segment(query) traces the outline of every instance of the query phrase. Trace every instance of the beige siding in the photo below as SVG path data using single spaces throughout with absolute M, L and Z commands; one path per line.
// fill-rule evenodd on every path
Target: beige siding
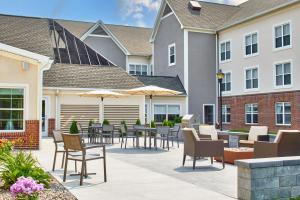
M 99 118 L 99 106 L 97 105 L 61 105 L 60 109 L 61 109 L 60 115 L 60 119 L 61 129 L 63 132 L 68 133 L 71 125 L 72 121 L 75 120 L 84 128 L 87 128 L 90 120 L 95 120 L 93 121 L 97 122 Z
M 105 119 L 109 120 L 110 124 L 117 125 L 118 125 L 122 122 L 120 121 L 124 121 L 127 123 L 125 124 L 131 125 L 135 124 L 136 120 L 139 119 L 139 106 L 137 105 L 123 106 L 125 105 L 105 105 L 104 108 L 104 119 Z
M 256 19 L 248 22 L 220 32 L 219 35 L 221 41 L 231 40 L 232 57 L 232 61 L 220 64 L 222 71 L 232 71 L 232 91 L 224 95 L 228 96 L 233 95 L 241 95 L 257 93 L 265 93 L 283 91 L 299 90 L 300 88 L 299 80 L 297 79 L 300 75 L 300 56 L 299 58 L 300 50 L 300 38 L 299 34 L 300 30 L 300 26 L 299 22 L 300 16 L 300 4 L 290 7 Z M 292 63 L 292 87 L 280 89 L 274 87 L 274 63 L 281 61 L 286 61 L 291 59 Z M 292 43 L 292 47 L 287 49 L 278 51 L 273 49 L 274 41 L 274 26 L 287 22 L 291 22 Z M 258 66 L 259 72 L 259 91 L 245 91 L 245 68 L 253 66 Z M 252 57 L 244 57 L 244 39 L 246 34 L 252 33 L 253 32 L 258 32 L 259 55 Z

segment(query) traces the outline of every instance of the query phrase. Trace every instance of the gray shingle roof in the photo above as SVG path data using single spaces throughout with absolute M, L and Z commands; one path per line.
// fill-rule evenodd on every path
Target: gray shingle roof
M 221 4 L 208 2 L 200 1 L 202 7 L 200 13 L 191 10 L 188 5 L 190 0 L 166 0 L 169 4 L 178 17 L 180 21 L 184 27 L 205 29 L 212 30 L 217 30 L 224 27 L 227 27 L 234 24 L 256 16 L 260 14 L 263 14 L 277 8 L 285 6 L 287 4 L 295 2 L 300 2 L 300 0 L 249 0 L 237 6 Z
M 138 80 L 142 82 L 143 84 L 147 86 L 152 85 L 156 86 L 173 90 L 177 91 L 182 92 L 182 95 L 186 95 L 186 92 L 178 76 L 177 77 L 161 76 L 136 76 Z
M 48 25 L 48 20 L 40 18 L 24 17 L 5 15 L 0 15 L 0 42 L 5 44 L 29 51 L 43 55 L 53 58 L 54 54 L 51 44 Z
M 108 28 L 112 33 L 124 47 L 128 50 L 130 54 L 135 55 L 139 55 L 148 56 L 152 55 L 152 50 L 151 45 L 149 41 L 151 35 L 152 29 L 150 28 L 146 28 L 129 26 L 117 25 L 105 24 L 106 28 Z
M 130 89 L 138 87 L 144 86 L 139 80 L 134 77 L 130 75 L 122 69 L 118 67 L 106 66 L 94 66 L 78 65 L 58 64 L 54 64 L 50 69 L 44 72 L 44 87 L 51 87 L 74 88 L 87 88 L 110 89 Z

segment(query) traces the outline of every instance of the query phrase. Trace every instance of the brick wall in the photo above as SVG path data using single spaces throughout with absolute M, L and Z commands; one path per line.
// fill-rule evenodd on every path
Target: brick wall
M 223 97 L 223 105 L 231 105 L 231 124 L 224 124 L 224 129 L 249 129 L 251 125 L 245 125 L 245 104 L 254 103 L 258 103 L 258 110 L 259 114 L 258 119 L 258 125 L 264 125 L 268 126 L 270 131 L 276 132 L 280 129 L 300 129 L 300 91 L 296 91 L 292 92 L 286 92 L 274 93 L 262 94 L 248 95 L 227 97 Z M 275 102 L 291 102 L 292 112 L 292 126 L 277 126 L 275 119 Z
M 21 142 L 17 144 L 16 148 L 33 149 L 39 149 L 39 120 L 26 120 L 25 123 L 25 132 L 18 132 L 6 133 L 2 133 L 0 134 L 0 138 L 3 138 L 11 140 L 15 140 L 19 139 Z
M 53 130 L 55 130 L 55 119 L 53 118 L 49 118 L 48 121 L 48 137 L 52 137 L 53 134 Z

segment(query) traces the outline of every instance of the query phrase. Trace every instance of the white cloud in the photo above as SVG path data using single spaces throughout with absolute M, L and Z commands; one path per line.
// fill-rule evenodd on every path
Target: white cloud
M 141 26 L 145 26 L 145 12 L 157 12 L 157 11 L 159 8 L 161 0 L 118 0 L 120 7 L 122 18 L 124 20 L 131 18 L 135 20 L 136 25 Z

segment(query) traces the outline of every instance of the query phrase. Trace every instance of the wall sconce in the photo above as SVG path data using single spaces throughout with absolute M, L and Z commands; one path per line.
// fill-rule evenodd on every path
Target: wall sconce
M 28 71 L 30 67 L 30 64 L 27 62 L 22 62 L 22 68 L 24 71 Z

